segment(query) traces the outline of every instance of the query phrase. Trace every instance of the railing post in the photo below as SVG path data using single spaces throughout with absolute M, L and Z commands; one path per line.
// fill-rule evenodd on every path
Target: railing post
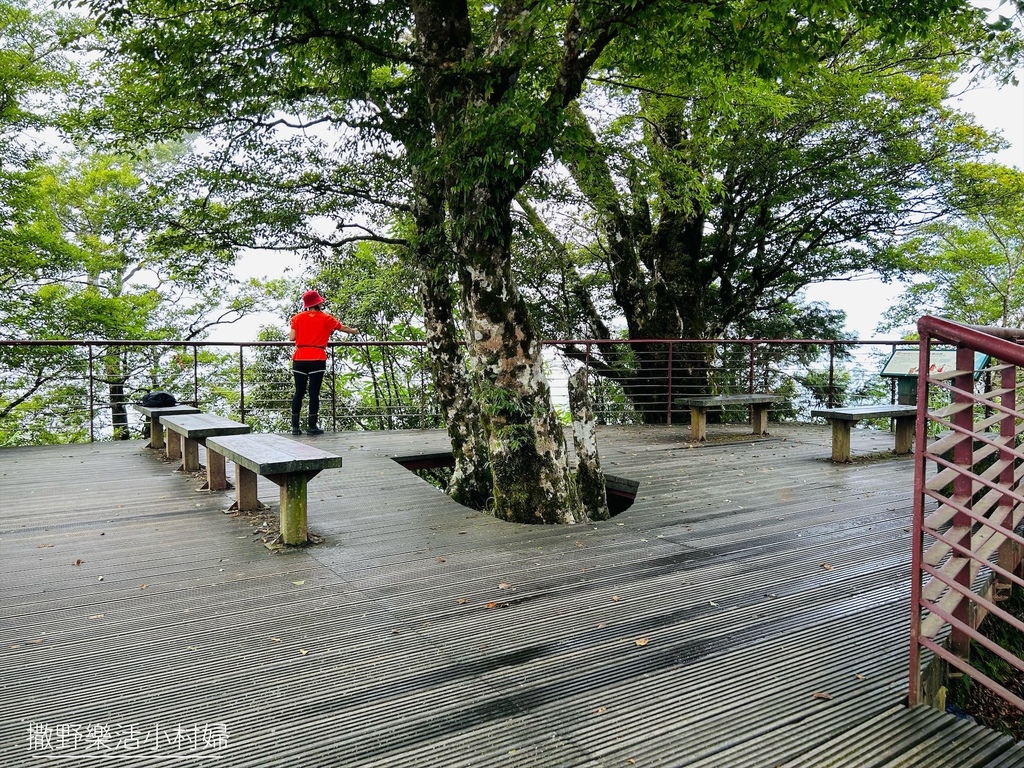
M 827 407 L 832 408 L 836 407 L 837 401 L 835 394 L 835 370 L 836 348 L 836 343 L 834 340 L 829 343 L 829 367 Z
M 87 345 L 88 357 L 88 374 L 89 382 L 88 389 L 89 393 L 90 437 L 90 442 L 95 442 L 95 403 L 94 380 L 94 356 L 92 343 Z
M 193 403 L 198 409 L 199 405 L 198 380 L 199 379 L 198 372 L 199 365 L 198 362 L 198 344 L 192 344 L 193 356 Z
M 245 423 L 246 419 L 245 394 L 244 346 L 239 345 L 239 415 L 242 422 Z
M 748 385 L 748 394 L 753 394 L 755 390 L 754 384 L 755 370 L 756 342 L 751 341 L 749 347 L 749 362 Z
M 672 426 L 673 398 L 673 352 L 673 342 L 668 342 L 668 364 L 667 387 L 667 425 Z
M 926 441 L 928 414 L 927 406 L 929 399 L 930 339 L 926 332 L 921 332 L 918 359 L 919 376 L 917 383 L 918 390 L 915 444 L 915 464 L 912 533 L 911 608 L 908 689 L 908 705 L 912 707 L 922 703 L 921 659 L 922 581 L 923 572 L 922 567 L 924 544 L 925 475 L 927 467 L 927 445 Z
M 1003 368 L 1000 378 L 1000 388 L 1004 391 L 998 401 L 1005 410 L 1001 419 L 999 431 L 1001 444 L 998 459 L 1006 463 L 999 474 L 997 482 L 1005 491 L 1000 500 L 996 516 L 1007 524 L 1012 525 L 1014 521 L 1012 510 L 1016 502 L 1009 490 L 1014 487 L 1016 462 L 1013 450 L 1016 439 L 1016 419 L 1013 413 L 1016 409 L 1017 381 L 1018 366 L 1007 365 Z M 1020 575 L 1020 568 L 1022 560 L 1022 547 L 1016 540 L 1009 539 L 1000 546 L 998 554 L 998 564 L 1007 571 Z M 1012 581 L 997 574 L 995 591 L 998 598 L 1003 599 L 1010 597 L 1013 587 Z
M 954 462 L 961 470 L 953 480 L 953 498 L 962 508 L 970 509 L 973 505 L 973 483 L 972 476 L 974 444 L 974 425 L 973 402 L 969 394 L 973 392 L 974 350 L 958 343 L 956 355 L 956 368 L 963 373 L 954 378 L 953 407 L 961 407 L 953 414 L 951 422 L 968 434 L 954 448 Z M 949 536 L 967 550 L 972 550 L 973 519 L 962 511 L 955 511 Z M 954 625 L 950 627 L 949 649 L 965 661 L 970 658 L 970 638 L 968 634 Z M 972 571 L 970 559 L 953 552 L 952 559 L 965 559 L 954 580 L 968 590 L 972 588 Z M 952 612 L 953 617 L 973 627 L 971 600 L 962 597 Z
M 331 430 L 337 432 L 337 347 L 331 346 L 331 386 L 330 390 L 331 400 Z
M 419 357 L 420 385 L 420 424 L 423 429 L 427 426 L 426 403 L 426 388 L 424 358 L 424 346 L 418 346 L 417 349 Z

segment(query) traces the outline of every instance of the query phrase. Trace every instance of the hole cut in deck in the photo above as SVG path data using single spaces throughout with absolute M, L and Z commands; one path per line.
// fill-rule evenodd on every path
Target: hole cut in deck
M 394 461 L 441 490 L 445 490 L 455 464 L 453 454 L 449 452 L 391 457 Z M 610 513 L 613 517 L 630 508 L 635 501 L 639 485 L 638 481 L 613 475 L 605 474 L 605 490 Z

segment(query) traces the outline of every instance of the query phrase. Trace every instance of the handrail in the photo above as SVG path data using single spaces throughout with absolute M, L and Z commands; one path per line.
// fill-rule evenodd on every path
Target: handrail
M 908 704 L 938 704 L 951 677 L 964 675 L 1024 711 L 1024 699 L 970 662 L 972 646 L 987 649 L 1011 667 L 1024 673 L 1024 661 L 1003 650 L 983 631 L 999 621 L 1020 632 L 1024 624 L 999 605 L 1014 586 L 1024 587 L 1022 523 L 1024 516 L 1024 329 L 994 328 L 961 324 L 927 315 L 919 320 L 919 370 L 927 373 L 918 379 L 918 410 L 915 467 L 911 597 L 912 611 Z M 956 371 L 932 374 L 929 356 L 935 343 L 956 346 Z M 981 370 L 975 370 L 978 352 L 990 359 Z M 927 436 L 942 428 L 946 434 L 929 444 Z M 923 668 L 924 653 L 932 655 L 927 670 Z M 978 373 L 985 374 L 977 391 Z

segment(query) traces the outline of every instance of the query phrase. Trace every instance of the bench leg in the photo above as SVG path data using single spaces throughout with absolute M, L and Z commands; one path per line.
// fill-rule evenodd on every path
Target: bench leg
M 899 417 L 895 419 L 895 454 L 907 454 L 912 451 L 916 422 L 916 417 Z
M 199 455 L 199 445 L 197 441 L 181 437 L 182 446 L 182 469 L 186 472 L 196 472 L 200 470 Z
M 229 486 L 226 477 L 226 463 L 223 455 L 207 450 L 206 457 L 207 482 L 204 490 L 217 491 L 224 490 Z
M 150 434 L 150 440 L 147 447 L 154 449 L 160 449 L 164 448 L 164 444 L 163 427 L 159 420 L 159 417 L 152 415 L 149 420 Z
M 767 435 L 769 405 L 763 404 L 751 404 L 751 417 L 752 433 L 755 435 Z
M 307 486 L 309 477 L 304 473 L 297 473 L 281 476 L 275 476 L 271 478 L 280 485 L 280 530 L 283 543 L 287 545 L 301 545 L 306 543 L 308 539 L 307 520 Z
M 236 498 L 235 507 L 240 511 L 259 510 L 262 506 L 257 497 L 257 476 L 255 472 L 236 464 Z
M 178 433 L 168 430 L 167 433 L 165 446 L 166 448 L 166 457 L 169 459 L 182 459 L 181 437 Z M 164 442 L 162 435 L 161 442 Z
M 849 420 L 831 419 L 832 431 L 832 461 L 839 463 L 848 463 L 851 459 L 851 430 L 854 422 Z
M 706 408 L 691 406 L 691 440 L 698 442 L 702 442 L 707 440 L 706 418 Z

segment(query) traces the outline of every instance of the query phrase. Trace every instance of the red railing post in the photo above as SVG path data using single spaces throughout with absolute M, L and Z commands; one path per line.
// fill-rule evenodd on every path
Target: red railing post
M 1014 484 L 1016 460 L 1013 450 L 1016 439 L 1016 418 L 1014 414 L 1016 407 L 1017 375 L 1020 367 L 1007 365 L 1003 370 L 1000 377 L 1000 387 L 1002 393 L 999 399 L 1004 410 L 999 431 L 1001 444 L 998 458 L 1004 465 L 998 476 L 998 482 L 1007 492 L 1001 496 L 997 516 L 1003 521 L 1012 521 L 1012 511 L 1015 501 L 1009 490 Z M 1021 575 L 1020 570 L 1022 547 L 1017 541 L 1009 540 L 1000 548 L 998 561 L 1000 566 L 1006 570 Z M 997 577 L 999 596 L 1006 598 L 1012 588 L 1012 581 L 1004 577 Z
M 668 348 L 668 365 L 667 388 L 667 418 L 666 422 L 669 427 L 672 423 L 672 418 L 673 404 L 672 400 L 673 378 L 673 343 L 669 341 Z
M 922 698 L 920 639 L 922 612 L 921 606 L 922 592 L 922 564 L 924 544 L 924 487 L 927 465 L 927 421 L 931 340 L 926 329 L 922 329 L 920 333 L 917 388 L 918 392 L 915 443 L 915 465 L 912 532 L 911 611 L 909 662 L 908 705 L 912 707 L 920 703 Z
M 832 408 L 836 406 L 835 387 L 835 369 L 836 341 L 829 342 L 829 366 L 828 389 L 827 407 Z
M 193 352 L 193 400 L 195 407 L 199 407 L 199 394 L 198 389 L 199 375 L 198 352 L 198 345 L 194 344 L 192 345 Z
M 754 384 L 755 374 L 755 367 L 756 345 L 756 341 L 751 341 L 749 345 L 749 362 L 748 385 L 748 390 L 747 394 L 753 394 L 755 390 Z
M 94 388 L 95 384 L 94 361 L 94 356 L 92 344 L 87 344 L 89 384 L 88 386 L 89 396 L 89 402 L 90 442 L 95 442 L 95 419 L 96 415 L 95 402 L 95 393 Z
M 244 346 L 239 345 L 239 415 L 242 422 L 245 423 L 246 418 L 245 395 L 245 379 L 244 356 Z
M 957 408 L 950 421 L 970 437 L 959 441 L 954 448 L 953 461 L 960 469 L 953 482 L 953 501 L 968 511 L 972 507 L 973 485 L 972 477 L 974 442 L 973 384 L 974 380 L 974 350 L 961 344 L 957 346 L 956 367 L 961 373 L 954 378 L 953 408 Z M 973 521 L 967 512 L 959 510 L 953 516 L 953 528 L 949 533 L 950 538 L 958 541 L 966 549 L 970 551 Z M 951 651 L 964 660 L 968 660 L 970 655 L 970 637 L 955 625 L 951 629 L 949 644 Z M 972 570 L 970 560 L 955 553 L 950 557 L 961 562 L 952 567 L 956 572 L 956 582 L 970 590 Z M 953 610 L 953 616 L 966 624 L 971 624 L 971 602 L 962 598 Z

